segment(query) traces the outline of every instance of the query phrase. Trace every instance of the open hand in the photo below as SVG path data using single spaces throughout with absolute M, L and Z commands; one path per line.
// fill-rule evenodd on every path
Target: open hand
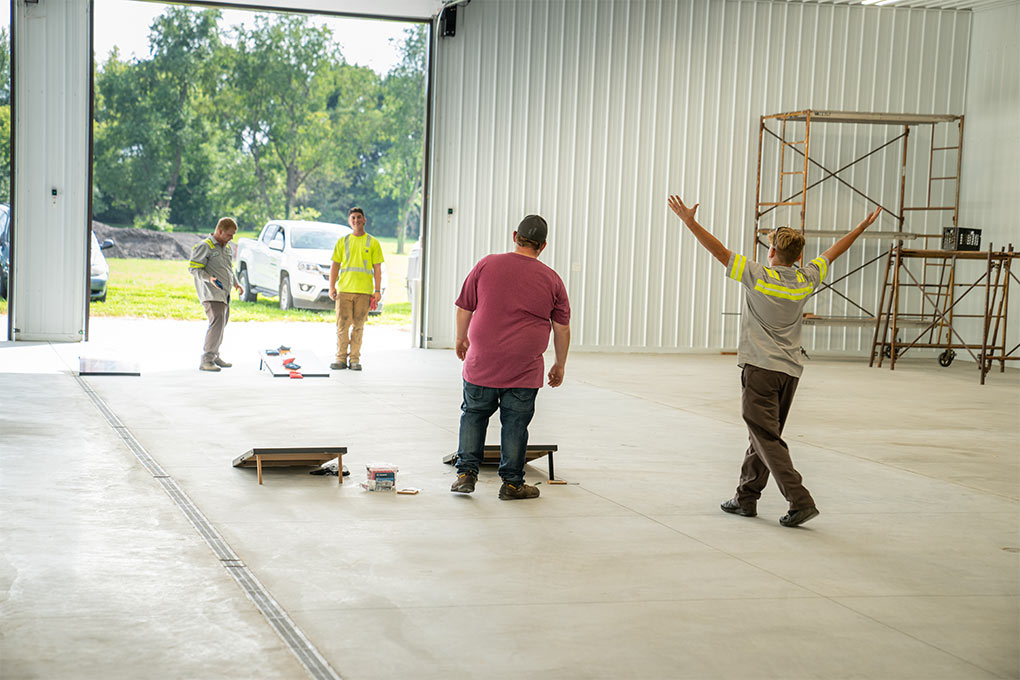
M 859 222 L 858 228 L 862 228 L 865 229 L 871 225 L 877 218 L 882 211 L 882 207 L 879 206 L 871 213 L 860 223 Z
M 668 205 L 679 218 L 686 223 L 694 222 L 696 211 L 700 204 L 696 203 L 692 207 L 688 208 L 683 202 L 678 195 L 670 195 L 668 201 Z

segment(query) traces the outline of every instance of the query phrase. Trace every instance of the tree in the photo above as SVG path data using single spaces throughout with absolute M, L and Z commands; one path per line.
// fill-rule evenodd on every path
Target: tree
M 162 143 L 158 156 L 166 166 L 166 187 L 158 206 L 168 210 L 181 179 L 183 156 L 186 148 L 192 148 L 206 137 L 203 121 L 199 113 L 200 89 L 203 85 L 209 87 L 213 73 L 209 65 L 219 43 L 218 23 L 220 16 L 219 10 L 193 10 L 188 8 L 171 6 L 155 19 L 150 29 L 150 43 L 152 58 L 147 69 L 149 96 L 156 100 L 163 115 L 154 119 L 161 124 L 154 132 L 153 140 L 159 139 Z
M 423 177 L 423 155 L 425 96 L 425 75 L 428 32 L 424 24 L 405 30 L 406 39 L 402 51 L 402 60 L 384 80 L 383 117 L 385 121 L 385 135 L 390 144 L 383 155 L 376 181 L 376 190 L 397 200 L 398 206 L 397 254 L 403 253 L 408 224 L 414 214 L 420 209 Z
M 310 177 L 319 172 L 340 177 L 355 164 L 371 134 L 351 124 L 355 115 L 369 108 L 376 88 L 374 72 L 345 64 L 328 28 L 312 26 L 306 16 L 284 16 L 273 18 L 258 16 L 252 29 L 237 27 L 236 45 L 230 58 L 230 75 L 220 97 L 220 107 L 226 126 L 232 133 L 235 147 L 251 159 L 261 198 L 268 213 L 274 212 L 273 192 L 282 192 L 284 214 L 288 217 L 293 213 Z
M 218 11 L 170 7 L 153 21 L 150 31 L 151 59 L 131 62 L 121 61 L 116 50 L 97 75 L 94 139 L 94 201 L 98 212 L 107 211 L 119 219 L 144 217 L 142 223 L 168 229 L 171 206 L 178 188 L 189 174 L 189 156 L 200 153 L 209 134 L 207 97 L 205 93 L 216 82 L 211 58 L 219 44 Z
M 0 201 L 10 202 L 11 120 L 11 102 L 10 95 L 11 91 L 10 72 L 10 39 L 9 30 L 7 26 L 0 28 Z

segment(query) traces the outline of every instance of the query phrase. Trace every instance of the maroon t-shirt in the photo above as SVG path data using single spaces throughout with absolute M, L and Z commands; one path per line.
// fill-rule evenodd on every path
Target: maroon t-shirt
M 570 309 L 565 287 L 557 272 L 536 259 L 515 252 L 487 256 L 479 261 L 464 282 L 455 306 L 473 313 L 468 333 L 470 343 L 463 369 L 463 379 L 477 385 L 496 388 L 516 387 L 541 388 L 544 376 L 543 352 L 548 348 L 552 320 L 563 325 L 569 325 Z

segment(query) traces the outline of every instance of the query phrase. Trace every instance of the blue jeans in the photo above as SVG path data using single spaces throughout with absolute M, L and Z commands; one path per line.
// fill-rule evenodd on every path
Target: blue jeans
M 498 408 L 500 412 L 501 432 L 501 456 L 498 474 L 506 483 L 519 484 L 524 478 L 525 452 L 528 440 L 528 426 L 534 415 L 534 407 L 538 388 L 494 388 L 475 385 L 464 379 L 457 463 L 458 473 L 472 472 L 476 474 L 482 461 L 486 431 L 490 417 Z

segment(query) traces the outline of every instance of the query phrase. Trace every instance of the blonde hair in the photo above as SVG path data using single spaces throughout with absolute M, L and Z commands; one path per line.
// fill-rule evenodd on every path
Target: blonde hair
M 229 217 L 219 218 L 215 229 L 218 231 L 235 231 L 239 228 L 236 222 L 233 218 Z
M 805 239 L 802 233 L 789 227 L 784 227 L 778 228 L 769 234 L 769 243 L 775 250 L 779 260 L 786 265 L 793 264 L 800 256 L 803 250 L 805 243 Z

